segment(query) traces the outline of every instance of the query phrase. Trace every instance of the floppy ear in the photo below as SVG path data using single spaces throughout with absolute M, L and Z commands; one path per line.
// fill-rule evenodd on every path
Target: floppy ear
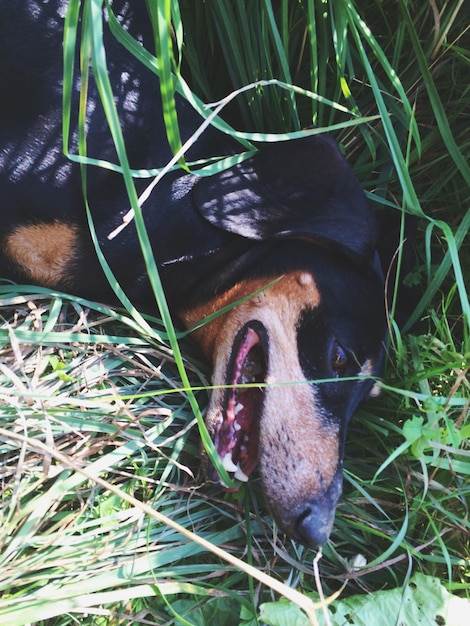
M 217 175 L 200 179 L 194 187 L 194 202 L 205 219 L 217 227 L 250 239 L 307 239 L 329 247 L 333 246 L 363 261 L 370 261 L 375 248 L 377 228 L 374 215 L 368 205 L 364 193 L 347 162 L 341 154 L 336 143 L 326 135 L 316 135 L 296 140 L 267 144 L 252 158 Z

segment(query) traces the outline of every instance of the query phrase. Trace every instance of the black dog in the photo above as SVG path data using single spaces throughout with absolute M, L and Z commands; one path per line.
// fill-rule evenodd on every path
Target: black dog
M 214 369 L 213 384 L 222 387 L 213 393 L 206 421 L 225 468 L 243 481 L 258 467 L 269 506 L 280 527 L 303 543 L 321 545 L 328 540 L 342 486 L 342 463 L 347 425 L 357 406 L 374 391 L 374 379 L 381 373 L 385 330 L 384 283 L 378 259 L 376 220 L 352 171 L 330 137 L 318 136 L 263 147 L 254 157 L 211 177 L 202 178 L 180 169 L 164 176 L 142 208 L 145 222 L 172 313 L 188 328 L 209 314 L 257 292 L 194 333 Z M 112 301 L 113 295 L 99 262 L 87 225 L 80 167 L 62 154 L 62 49 L 64 2 L 53 0 L 47 3 L 2 3 L 0 10 L 0 47 L 2 96 L 0 100 L 0 276 L 63 290 L 91 299 Z M 104 24 L 109 75 L 132 169 L 163 167 L 171 158 L 163 122 L 158 79 L 115 40 Z M 86 170 L 86 193 L 100 246 L 119 283 L 136 306 L 150 310 L 155 304 L 133 222 L 111 241 L 107 235 L 120 225 L 130 205 L 121 174 L 91 165 Z M 91 80 L 88 96 L 87 155 L 116 164 L 117 156 L 96 87 Z M 144 3 L 113 2 L 113 10 L 129 33 L 151 51 L 153 38 Z M 225 134 L 210 127 L 186 155 L 187 162 L 240 152 L 240 145 Z M 177 100 L 182 139 L 186 140 L 203 121 L 185 101 Z M 76 112 L 80 85 L 76 84 L 72 105 Z M 240 388 L 241 383 L 269 383 Z M 76 148 L 76 127 L 70 135 Z M 136 181 L 139 189 L 147 183 Z

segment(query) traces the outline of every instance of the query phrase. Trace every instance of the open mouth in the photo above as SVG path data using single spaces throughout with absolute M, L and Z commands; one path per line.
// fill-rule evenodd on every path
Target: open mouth
M 227 369 L 226 382 L 228 386 L 225 396 L 223 417 L 215 432 L 214 443 L 224 467 L 236 479 L 245 482 L 256 467 L 258 459 L 260 417 L 264 398 L 264 388 L 255 385 L 258 383 L 264 383 L 267 375 L 267 341 L 264 326 L 259 322 L 253 321 L 242 327 L 235 340 Z

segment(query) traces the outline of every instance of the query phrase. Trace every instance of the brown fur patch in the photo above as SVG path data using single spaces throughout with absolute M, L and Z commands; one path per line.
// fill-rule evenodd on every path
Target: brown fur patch
M 68 283 L 68 267 L 75 254 L 78 236 L 78 229 L 74 226 L 60 222 L 20 225 L 8 236 L 5 245 L 5 252 L 21 269 L 25 276 L 33 282 L 48 287 L 56 287 Z
M 294 316 L 296 324 L 299 309 L 308 306 L 312 308 L 318 305 L 320 297 L 311 274 L 304 272 L 293 272 L 280 278 L 278 282 L 268 287 L 267 286 L 277 278 L 250 279 L 234 285 L 231 289 L 211 300 L 191 309 L 178 312 L 178 316 L 187 328 L 194 326 L 205 318 L 236 302 L 260 291 L 258 294 L 208 323 L 194 331 L 193 335 L 202 348 L 207 358 L 213 360 L 215 348 L 215 343 L 222 327 L 229 323 L 234 315 L 236 320 L 242 312 L 248 312 L 249 319 L 257 319 L 256 307 L 268 307 L 276 304 L 280 295 L 279 303 L 290 301 L 290 316 Z

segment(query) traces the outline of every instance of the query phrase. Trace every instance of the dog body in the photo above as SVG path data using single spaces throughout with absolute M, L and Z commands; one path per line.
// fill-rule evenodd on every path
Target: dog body
M 177 169 L 164 176 L 143 206 L 143 216 L 170 308 L 176 318 L 188 328 L 225 306 L 241 302 L 193 333 L 213 368 L 213 391 L 207 417 L 208 427 L 226 469 L 243 481 L 258 467 L 269 506 L 280 527 L 303 543 L 322 545 L 329 536 L 341 490 L 344 441 L 349 420 L 360 403 L 369 396 L 382 367 L 385 330 L 384 286 L 376 249 L 377 229 L 374 216 L 351 170 L 331 138 L 319 135 L 265 146 L 250 159 L 208 178 Z M 114 297 L 97 256 L 87 223 L 81 167 L 64 156 L 62 146 L 62 52 L 63 22 L 67 3 L 59 0 L 34 5 L 3 3 L 0 9 L 0 38 L 2 98 L 0 102 L 0 277 L 70 292 L 90 299 L 113 302 Z M 164 167 L 172 156 L 166 137 L 158 79 L 115 40 L 104 21 L 104 32 L 109 76 L 132 169 L 151 169 Z M 130 205 L 122 176 L 108 168 L 86 167 L 86 196 L 101 250 L 122 288 L 135 306 L 154 311 L 155 303 L 135 227 L 132 222 L 112 240 L 107 236 L 121 225 Z M 87 157 L 117 164 L 118 160 L 97 89 L 91 80 L 87 96 Z M 128 32 L 151 51 L 153 38 L 144 3 L 114 2 L 113 11 Z M 240 152 L 240 145 L 225 134 L 209 127 L 185 156 L 187 162 Z M 186 101 L 176 100 L 183 142 L 203 121 Z M 77 80 L 71 107 L 76 112 L 80 88 Z M 77 129 L 71 129 L 71 148 L 78 149 Z M 139 193 L 149 180 L 135 180 Z

